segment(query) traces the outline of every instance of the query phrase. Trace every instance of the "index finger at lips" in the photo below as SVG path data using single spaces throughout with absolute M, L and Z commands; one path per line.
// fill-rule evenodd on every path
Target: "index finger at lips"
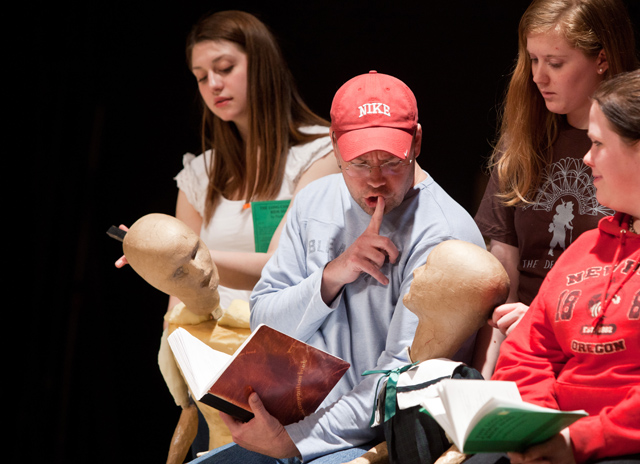
M 380 229 L 384 213 L 385 203 L 383 197 L 379 196 L 376 205 L 374 212 L 372 215 L 370 223 L 368 227 L 369 230 L 377 234 L 378 234 Z

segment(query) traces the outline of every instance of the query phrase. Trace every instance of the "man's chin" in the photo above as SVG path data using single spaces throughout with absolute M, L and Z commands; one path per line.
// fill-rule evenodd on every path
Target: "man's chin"
M 375 207 L 373 208 L 370 207 L 363 201 L 357 203 L 359 204 L 359 205 L 364 212 L 369 215 L 372 216 L 375 210 Z

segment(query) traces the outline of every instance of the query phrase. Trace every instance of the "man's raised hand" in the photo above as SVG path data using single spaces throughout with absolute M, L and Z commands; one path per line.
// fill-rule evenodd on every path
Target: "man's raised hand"
M 321 287 L 321 294 L 324 302 L 328 304 L 333 300 L 344 285 L 355 281 L 363 273 L 369 274 L 383 285 L 387 285 L 390 281 L 380 270 L 388 258 L 391 263 L 395 263 L 399 253 L 397 248 L 388 238 L 379 235 L 384 214 L 385 202 L 383 197 L 378 197 L 376 207 L 369 224 L 362 234 L 339 256 L 326 265 L 323 275 Z

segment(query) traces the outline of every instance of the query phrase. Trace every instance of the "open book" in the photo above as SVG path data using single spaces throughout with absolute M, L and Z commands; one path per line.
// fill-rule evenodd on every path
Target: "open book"
M 441 426 L 460 451 L 466 453 L 522 451 L 532 445 L 545 441 L 580 418 L 588 415 L 584 410 L 566 412 L 538 406 L 522 401 L 515 382 L 462 379 L 445 379 L 436 384 L 438 396 L 424 399 L 420 404 Z
M 178 364 L 195 399 L 244 421 L 250 420 L 253 416 L 247 400 L 253 391 L 257 392 L 267 411 L 285 425 L 298 421 L 315 411 L 349 367 L 349 363 L 267 326 L 261 323 L 233 355 L 214 350 L 182 328 L 177 329 L 167 338 Z

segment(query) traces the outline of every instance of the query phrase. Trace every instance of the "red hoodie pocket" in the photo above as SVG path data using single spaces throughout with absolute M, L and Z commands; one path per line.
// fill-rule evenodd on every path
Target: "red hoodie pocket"
M 571 410 L 582 409 L 586 410 L 591 415 L 597 415 L 604 407 L 616 405 L 625 398 L 630 387 L 599 387 L 588 385 L 580 385 L 557 382 L 555 386 L 558 405 L 559 409 L 567 411 Z

